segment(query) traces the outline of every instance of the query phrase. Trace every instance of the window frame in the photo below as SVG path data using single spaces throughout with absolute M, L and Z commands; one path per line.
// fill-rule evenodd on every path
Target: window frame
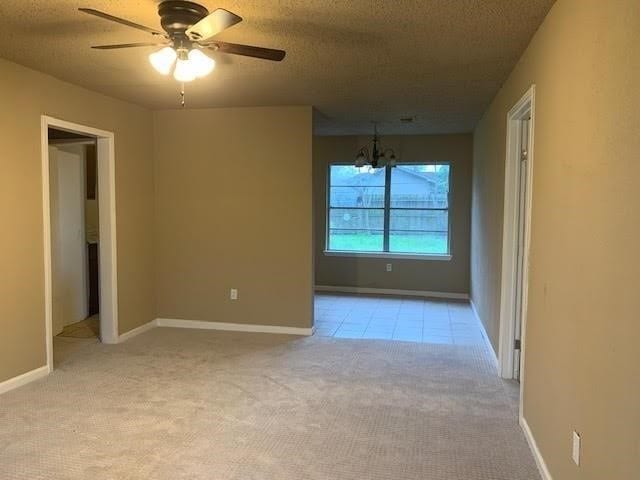
M 391 183 L 392 167 L 385 165 L 384 207 L 368 208 L 374 210 L 383 210 L 384 214 L 383 232 L 383 251 L 364 251 L 330 250 L 330 215 L 331 209 L 338 209 L 342 207 L 331 207 L 331 166 L 353 166 L 353 163 L 345 162 L 332 162 L 328 164 L 326 175 L 325 236 L 325 247 L 323 252 L 325 256 L 377 258 L 411 259 L 422 260 L 439 260 L 448 261 L 452 259 L 451 245 L 452 229 L 452 175 L 453 165 L 451 161 L 433 162 L 405 162 L 397 163 L 398 166 L 431 165 L 449 165 L 447 208 L 405 208 L 409 210 L 428 210 L 447 211 L 447 253 L 443 254 L 430 253 L 394 252 L 389 252 L 390 234 L 390 224 L 391 210 L 400 210 L 404 208 L 391 208 Z M 356 209 L 358 208 L 344 207 L 344 209 Z

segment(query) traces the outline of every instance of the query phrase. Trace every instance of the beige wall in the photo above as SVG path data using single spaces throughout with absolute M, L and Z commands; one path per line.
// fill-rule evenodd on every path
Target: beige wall
M 281 107 L 161 111 L 154 114 L 155 139 L 156 217 L 155 233 L 157 257 L 157 308 L 159 317 L 224 322 L 303 327 L 310 327 L 312 320 L 312 231 L 311 160 L 312 138 L 311 107 Z M 239 301 L 229 301 L 229 288 L 239 288 Z
M 155 304 L 152 280 L 153 256 L 151 231 L 153 226 L 152 129 L 151 113 L 144 109 L 91 92 L 0 59 L 0 91 L 4 92 L 0 112 L 0 216 L 3 225 L 0 240 L 0 374 L 0 382 L 46 364 L 44 305 L 43 231 L 40 122 L 42 114 L 114 132 L 116 149 L 116 187 L 119 313 L 120 334 L 155 318 Z
M 351 162 L 360 147 L 370 142 L 370 137 L 343 136 L 329 137 L 314 137 L 314 156 L 315 278 L 316 285 L 360 287 L 464 293 L 469 293 L 470 213 L 472 161 L 472 136 L 468 134 L 455 135 L 423 136 L 384 136 L 384 145 L 392 146 L 403 162 L 450 161 L 452 166 L 451 243 L 452 257 L 451 261 L 395 259 L 331 256 L 324 255 L 326 232 L 327 173 L 329 164 L 333 162 Z M 386 263 L 393 263 L 393 272 L 386 272 Z
M 536 86 L 535 145 L 528 318 L 526 344 L 524 413 L 554 480 L 630 480 L 640 473 L 640 318 L 638 297 L 640 214 L 640 95 L 640 3 L 636 0 L 561 0 L 556 3 L 517 66 L 485 114 L 475 132 L 473 210 L 472 295 L 493 342 L 497 346 L 505 144 L 505 121 L 507 112 L 533 82 Z M 571 433 L 575 428 L 582 436 L 582 466 L 576 467 L 571 460 Z

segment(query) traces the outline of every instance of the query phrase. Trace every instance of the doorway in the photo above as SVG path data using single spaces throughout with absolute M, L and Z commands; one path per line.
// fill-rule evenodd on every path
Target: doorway
M 500 329 L 499 362 L 501 377 L 521 382 L 523 375 L 527 304 L 528 273 L 531 215 L 534 119 L 535 103 L 535 86 L 532 86 L 510 111 L 507 117 L 507 147 L 505 165 L 505 185 L 503 242 Z
M 118 342 L 116 273 L 114 143 L 112 133 L 44 116 L 42 120 L 42 158 L 45 278 L 45 309 L 47 360 L 49 371 L 54 368 L 53 350 L 55 336 L 57 349 L 77 347 L 81 339 L 114 343 Z
M 60 339 L 68 339 L 69 345 L 83 343 L 79 340 L 99 339 L 99 270 L 98 257 L 99 239 L 97 193 L 96 138 L 49 128 L 49 176 L 50 188 L 52 287 L 52 319 L 53 335 Z M 59 347 L 54 340 L 54 349 Z M 59 341 L 60 346 L 67 344 Z

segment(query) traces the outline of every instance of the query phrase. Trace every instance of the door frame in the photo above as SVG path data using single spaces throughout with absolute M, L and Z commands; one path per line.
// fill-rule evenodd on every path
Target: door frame
M 522 277 L 522 313 L 520 363 L 520 411 L 522 411 L 522 391 L 524 383 L 524 374 L 526 326 L 528 297 L 529 256 L 531 232 L 532 195 L 533 179 L 535 112 L 535 85 L 532 85 L 507 114 L 507 141 L 506 145 L 503 232 L 499 344 L 498 359 L 501 377 L 507 379 L 514 378 L 514 345 L 516 326 L 516 318 L 515 314 L 518 243 L 518 224 L 519 174 L 519 164 L 521 160 L 520 121 L 530 114 L 529 146 L 527 160 L 527 175 L 524 224 L 525 230 Z
M 48 128 L 53 128 L 94 137 L 97 144 L 98 196 L 100 243 L 99 253 L 100 289 L 100 324 L 101 342 L 106 343 L 118 343 L 117 261 L 116 238 L 115 177 L 115 146 L 113 133 L 51 117 L 46 115 L 41 115 L 42 193 L 43 213 L 44 257 L 45 322 L 47 366 L 50 373 L 53 369 L 52 300 L 51 225 L 49 171 Z

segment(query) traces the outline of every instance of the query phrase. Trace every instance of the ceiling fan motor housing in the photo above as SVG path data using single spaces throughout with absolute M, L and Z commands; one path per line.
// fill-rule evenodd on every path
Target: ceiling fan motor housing
M 203 6 L 193 2 L 178 0 L 166 0 L 159 4 L 158 8 L 158 12 L 161 18 L 161 23 L 162 27 L 169 35 L 173 39 L 187 39 L 185 31 L 205 17 L 209 15 L 209 11 Z

